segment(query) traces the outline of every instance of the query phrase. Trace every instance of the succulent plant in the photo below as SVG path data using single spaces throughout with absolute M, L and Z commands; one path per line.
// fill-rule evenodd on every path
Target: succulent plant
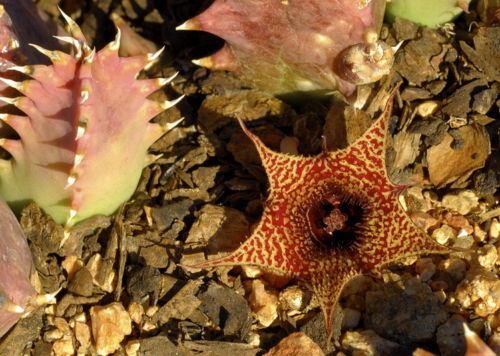
M 147 153 L 148 147 L 177 123 L 162 125 L 149 122 L 153 117 L 176 104 L 181 98 L 172 101 L 158 102 L 146 98 L 152 93 L 171 81 L 174 78 L 137 79 L 139 72 L 153 63 L 159 56 L 161 52 L 133 57 L 120 57 L 118 53 L 120 41 L 120 30 L 115 40 L 97 52 L 90 48 L 80 28 L 71 18 L 63 14 L 68 24 L 72 37 L 57 37 L 62 41 L 70 43 L 76 54 L 72 55 L 59 51 L 50 51 L 36 45 L 32 46 L 51 60 L 51 65 L 10 66 L 9 70 L 23 73 L 29 78 L 21 82 L 0 77 L 0 81 L 22 93 L 16 97 L 4 97 L 0 99 L 18 108 L 22 113 L 3 113 L 0 118 L 17 132 L 19 139 L 2 138 L 0 145 L 11 154 L 12 159 L 0 161 L 0 193 L 12 207 L 18 208 L 32 199 L 58 222 L 69 227 L 80 221 L 97 214 L 111 215 L 120 204 L 133 194 L 143 169 L 153 159 Z
M 411 0 L 392 0 L 387 3 L 386 12 L 386 19 L 391 22 L 397 17 L 402 18 L 423 26 L 427 26 L 433 28 L 437 28 L 448 22 L 452 21 L 464 11 L 467 11 L 470 0 L 421 0 L 417 1 Z
M 195 61 L 199 65 L 214 69 L 228 70 L 237 72 L 253 86 L 275 94 L 288 94 L 296 92 L 326 92 L 337 89 L 347 96 L 354 92 L 356 85 L 375 81 L 389 72 L 393 62 L 394 49 L 377 39 L 384 12 L 385 0 L 313 0 L 289 1 L 250 0 L 246 1 L 230 0 L 216 0 L 205 11 L 178 27 L 179 30 L 200 30 L 212 33 L 226 40 L 224 47 L 212 55 Z
M 328 152 L 325 146 L 322 153 L 314 157 L 301 157 L 272 151 L 240 122 L 244 131 L 256 147 L 269 180 L 270 192 L 265 203 L 262 218 L 248 239 L 235 251 L 225 257 L 186 267 L 205 268 L 238 265 L 252 265 L 299 280 L 311 289 L 318 299 L 324 315 L 328 341 L 332 334 L 333 312 L 344 285 L 354 277 L 363 274 L 381 277 L 383 269 L 391 261 L 420 254 L 447 253 L 449 249 L 438 244 L 418 229 L 409 218 L 398 201 L 399 193 L 406 187 L 393 184 L 386 173 L 385 146 L 388 123 L 392 107 L 390 101 L 381 115 L 361 137 L 346 149 Z
M 0 243 L 0 337 L 4 335 L 19 319 L 27 314 L 40 305 L 54 302 L 54 295 L 38 295 L 30 282 L 30 276 L 33 264 L 30 250 L 27 243 L 26 238 L 15 216 L 4 201 L 0 200 L 0 232 L 1 236 Z

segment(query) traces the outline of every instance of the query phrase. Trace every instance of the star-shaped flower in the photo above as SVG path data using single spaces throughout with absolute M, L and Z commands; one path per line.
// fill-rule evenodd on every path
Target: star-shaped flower
M 346 149 L 330 152 L 325 149 L 316 157 L 304 157 L 275 152 L 268 148 L 239 121 L 244 131 L 254 144 L 260 156 L 269 180 L 269 193 L 260 222 L 251 235 L 239 248 L 227 257 L 199 264 L 192 267 L 205 268 L 232 265 L 255 265 L 292 277 L 305 283 L 318 298 L 325 317 L 328 340 L 331 336 L 333 311 L 344 285 L 356 275 L 368 274 L 380 277 L 382 269 L 388 262 L 414 255 L 449 252 L 448 248 L 439 245 L 417 229 L 398 202 L 398 195 L 405 188 L 394 184 L 388 179 L 385 160 L 385 145 L 388 119 L 392 109 L 392 99 L 390 99 L 383 113 L 358 140 Z

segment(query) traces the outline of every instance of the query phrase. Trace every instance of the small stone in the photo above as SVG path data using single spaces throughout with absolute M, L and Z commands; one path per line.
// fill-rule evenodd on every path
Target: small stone
M 249 333 L 246 338 L 246 342 L 250 345 L 255 347 L 259 347 L 261 343 L 261 338 L 259 334 L 255 332 L 249 332 Z
M 92 329 L 92 333 L 95 343 L 95 348 L 98 355 L 108 355 L 114 352 L 120 348 L 120 343 L 124 338 L 125 336 L 130 334 L 132 330 L 130 317 L 123 307 L 121 303 L 116 302 L 103 306 L 95 306 L 91 307 L 90 312 Z
M 452 317 L 445 323 L 440 326 L 437 331 L 436 336 L 436 341 L 439 347 L 440 352 L 442 356 L 448 356 L 463 355 L 465 352 L 465 341 L 464 336 L 463 321 L 457 318 Z
M 80 260 L 79 260 L 77 256 L 72 255 L 67 257 L 63 260 L 61 264 L 64 269 L 65 269 L 68 276 L 67 278 L 69 282 L 70 281 L 71 281 L 74 275 L 79 269 L 83 267 L 84 263 Z
M 443 245 L 447 243 L 449 240 L 453 240 L 455 239 L 457 235 L 456 230 L 449 226 L 449 225 L 444 224 L 439 228 L 437 229 L 432 232 L 432 236 L 438 243 Z
M 359 323 L 361 317 L 361 313 L 357 310 L 349 308 L 345 308 L 342 310 L 343 314 L 342 325 L 342 329 L 353 329 L 357 327 Z
M 500 234 L 500 222 L 496 219 L 492 219 L 488 233 L 488 234 L 491 239 L 495 239 L 499 238 Z
M 497 249 L 494 245 L 490 244 L 488 244 L 481 247 L 478 251 L 478 263 L 485 268 L 491 270 L 493 269 L 498 259 L 498 254 Z
M 262 270 L 257 266 L 249 265 L 242 265 L 241 267 L 243 276 L 246 278 L 252 279 L 261 277 L 263 274 Z
M 248 294 L 247 299 L 256 319 L 257 319 L 262 326 L 267 327 L 271 325 L 277 317 L 278 295 L 277 291 L 271 290 L 266 287 L 262 280 L 258 279 L 254 279 L 245 282 L 244 286 Z
M 187 319 L 201 304 L 200 300 L 195 295 L 198 291 L 201 284 L 201 280 L 189 280 L 169 301 L 162 306 L 158 310 L 154 315 L 154 320 L 162 324 L 166 323 L 172 318 L 183 320 Z
M 465 231 L 468 234 L 472 234 L 474 230 L 473 226 L 470 223 L 467 218 L 462 215 L 459 214 L 451 211 L 448 211 L 443 214 L 443 222 L 457 230 L 461 231 Z
M 270 349 L 264 356 L 300 356 L 304 355 L 313 356 L 323 356 L 324 354 L 320 347 L 312 340 L 308 336 L 302 332 L 296 332 L 289 335 L 285 338 L 281 340 L 279 344 Z
M 63 336 L 63 332 L 60 330 L 56 328 L 49 330 L 44 333 L 43 336 L 44 341 L 48 342 L 52 342 L 56 340 L 61 339 Z
M 279 302 L 281 309 L 289 311 L 298 311 L 303 309 L 305 305 L 306 291 L 302 290 L 299 286 L 295 285 L 286 288 L 280 292 L 279 297 Z
M 153 317 L 160 308 L 159 306 L 155 305 L 148 307 L 146 311 L 145 312 L 146 315 L 151 318 L 152 317 Z
M 420 275 L 420 279 L 425 282 L 426 281 L 430 280 L 436 271 L 436 267 L 431 258 L 421 258 L 419 259 L 418 259 L 415 265 L 415 269 L 416 273 Z
M 397 355 L 401 349 L 400 345 L 396 343 L 383 338 L 375 333 L 373 330 L 364 330 L 360 332 L 356 331 L 347 331 L 342 338 L 341 343 L 343 348 L 353 355 L 367 356 L 388 355 Z
M 128 312 L 133 322 L 137 324 L 138 325 L 140 325 L 145 312 L 144 311 L 144 307 L 139 303 L 135 302 L 131 302 L 128 307 Z
M 239 295 L 232 289 L 213 282 L 209 282 L 208 288 L 197 295 L 198 299 L 202 302 L 199 309 L 209 317 L 213 323 L 223 329 L 225 335 L 238 335 L 241 339 L 248 333 L 251 323 L 251 311 L 245 299 Z
M 478 207 L 479 203 L 479 199 L 473 191 L 469 190 L 464 190 L 456 194 L 448 194 L 443 197 L 442 202 L 443 207 L 458 212 L 459 214 L 466 215 L 470 213 L 473 210 Z
M 415 225 L 422 230 L 426 232 L 427 232 L 432 228 L 436 227 L 439 223 L 438 219 L 437 219 L 433 217 L 429 214 L 424 212 L 420 212 L 416 211 L 418 212 L 413 212 L 409 214 L 411 219 Z
M 361 275 L 356 277 L 355 277 L 348 282 L 345 286 L 342 292 L 342 298 L 353 294 L 362 294 L 368 290 L 372 287 L 374 283 L 373 279 L 369 276 L 365 275 Z
M 158 244 L 155 244 L 150 246 L 140 248 L 139 256 L 144 260 L 144 264 L 151 267 L 156 268 L 166 268 L 169 263 L 169 257 L 168 252 L 166 247 Z
M 442 270 L 448 273 L 452 278 L 456 282 L 460 281 L 464 278 L 467 267 L 465 261 L 461 259 L 457 258 L 450 258 L 439 262 L 438 269 Z
M 474 239 L 473 236 L 466 234 L 468 233 L 463 232 L 463 233 L 457 235 L 457 237 L 454 244 L 453 243 L 453 247 L 456 247 L 464 249 L 468 249 L 472 247 L 474 243 Z
M 456 293 L 456 299 L 466 308 L 472 307 L 478 316 L 485 317 L 496 312 L 500 307 L 500 281 L 495 275 L 483 270 L 470 270 L 467 274 L 465 279 L 457 286 Z
M 90 328 L 88 324 L 83 322 L 77 322 L 75 323 L 74 332 L 75 336 L 80 345 L 80 348 L 82 348 L 86 350 L 90 347 L 91 343 L 91 332 Z
M 128 342 L 127 343 L 125 347 L 125 352 L 127 356 L 137 356 L 140 348 L 141 346 L 141 344 L 139 340 L 132 340 Z
M 91 274 L 87 268 L 83 267 L 74 273 L 74 277 L 71 280 L 68 285 L 68 290 L 73 293 L 81 296 L 88 297 L 93 294 L 93 278 Z
M 434 294 L 429 286 L 415 278 L 403 279 L 395 283 L 386 284 L 376 291 L 370 291 L 366 293 L 366 306 L 365 327 L 372 329 L 382 336 L 390 338 L 402 343 L 412 343 L 428 341 L 432 339 L 438 326 L 447 319 L 447 313 L 444 306 Z
M 473 110 L 481 114 L 487 114 L 495 101 L 497 94 L 493 89 L 485 89 L 474 95 L 474 99 L 472 107 Z
M 422 117 L 427 117 L 434 114 L 439 108 L 439 102 L 430 100 L 422 103 L 417 106 L 415 110 L 416 110 L 417 115 L 421 116 Z
M 193 224 L 186 240 L 186 244 L 201 245 L 206 245 L 206 253 L 209 255 L 214 255 L 220 252 L 227 252 L 232 251 L 238 247 L 248 236 L 250 224 L 245 215 L 239 211 L 235 209 L 227 207 L 222 207 L 210 204 L 205 204 L 197 214 L 197 219 Z M 231 235 L 230 239 L 226 238 Z
M 91 274 L 93 278 L 95 284 L 105 291 L 109 293 L 113 293 L 116 278 L 116 274 L 112 267 L 114 262 L 104 260 L 100 254 L 95 254 L 88 261 L 86 266 L 88 270 Z
M 473 235 L 474 237 L 477 242 L 482 242 L 486 239 L 488 235 L 487 232 L 482 229 L 479 224 L 474 224 L 474 228 Z
M 71 337 L 65 337 L 63 338 L 58 340 L 53 343 L 52 350 L 55 356 L 73 356 L 75 353 L 73 342 Z

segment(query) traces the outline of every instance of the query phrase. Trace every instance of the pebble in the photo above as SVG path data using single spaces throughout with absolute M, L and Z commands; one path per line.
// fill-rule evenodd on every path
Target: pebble
M 372 278 L 366 275 L 361 275 L 352 279 L 347 283 L 343 289 L 342 293 L 342 297 L 346 297 L 353 294 L 361 294 L 370 289 L 375 284 Z
M 358 310 L 349 308 L 343 308 L 342 310 L 343 314 L 342 325 L 342 329 L 353 329 L 357 327 L 359 323 L 361 317 L 361 313 Z
M 140 349 L 141 345 L 139 340 L 132 340 L 128 342 L 127 343 L 125 347 L 125 352 L 127 356 L 137 356 Z
M 464 278 L 467 266 L 464 260 L 457 258 L 450 258 L 439 262 L 438 269 L 442 270 L 448 273 L 452 278 L 455 282 L 459 282 Z
M 90 347 L 91 343 L 91 330 L 89 326 L 86 322 L 81 322 L 79 321 L 75 323 L 74 329 L 74 333 L 76 338 L 80 345 L 80 347 L 84 352 Z
M 469 214 L 473 210 L 478 207 L 479 203 L 479 199 L 473 191 L 469 190 L 464 190 L 457 193 L 448 194 L 444 196 L 441 202 L 442 206 L 448 209 L 456 211 L 460 214 L 465 215 Z
M 437 328 L 436 341 L 439 347 L 440 354 L 443 356 L 447 356 L 464 355 L 465 351 L 465 343 L 463 325 L 463 321 L 455 317 L 453 317 Z
M 488 233 L 489 237 L 492 239 L 496 239 L 500 237 L 500 222 L 495 218 L 496 219 L 492 219 Z
M 495 265 L 498 260 L 498 253 L 497 249 L 494 245 L 490 244 L 488 244 L 481 247 L 478 251 L 478 263 L 485 268 L 491 270 L 493 269 Z
M 500 307 L 500 280 L 493 274 L 483 270 L 470 270 L 465 278 L 457 287 L 455 296 L 462 306 L 466 308 L 472 307 L 478 316 L 485 317 L 496 312 Z
M 135 302 L 131 302 L 128 307 L 128 312 L 130 316 L 132 321 L 138 325 L 142 323 L 142 319 L 145 313 L 144 308 L 140 303 Z
M 487 232 L 482 229 L 479 224 L 474 224 L 474 228 L 473 235 L 474 237 L 477 242 L 482 242 L 486 239 L 488 235 Z
M 429 286 L 416 278 L 403 278 L 402 280 L 388 284 L 382 285 L 378 291 L 370 291 L 366 293 L 366 311 L 364 323 L 365 327 L 373 330 L 382 336 L 405 344 L 429 341 L 434 337 L 437 327 L 446 320 L 448 315 L 444 306 L 434 294 Z
M 47 342 L 52 342 L 56 340 L 61 339 L 63 336 L 63 332 L 60 330 L 56 328 L 46 331 L 43 335 L 43 340 Z
M 419 258 L 415 264 L 415 269 L 416 273 L 420 275 L 420 279 L 425 282 L 426 281 L 430 280 L 435 273 L 436 271 L 436 266 L 431 258 Z
M 245 288 L 248 294 L 247 297 L 250 307 L 256 318 L 262 326 L 267 327 L 271 325 L 276 319 L 278 315 L 277 311 L 278 307 L 278 292 L 273 290 L 267 289 L 262 280 L 258 279 L 249 280 L 244 283 Z
M 285 338 L 281 340 L 279 344 L 270 349 L 264 356 L 300 356 L 304 355 L 313 356 L 324 356 L 324 354 L 320 347 L 311 339 L 307 335 L 302 332 L 296 332 L 289 335 Z
M 95 348 L 98 355 L 108 355 L 114 352 L 120 348 L 120 343 L 124 338 L 125 336 L 130 334 L 132 330 L 131 325 L 131 320 L 129 315 L 124 308 L 121 303 L 116 302 L 103 306 L 94 306 L 90 309 L 90 313 L 92 329 L 92 333 L 95 343 Z
M 432 236 L 438 243 L 443 245 L 447 243 L 449 240 L 453 240 L 456 238 L 457 234 L 456 230 L 449 226 L 450 225 L 443 224 L 443 225 L 432 232 Z
M 453 247 L 461 248 L 465 249 L 469 249 L 473 246 L 474 242 L 474 239 L 472 235 L 468 235 L 467 233 L 463 232 L 458 234 L 454 244 L 453 243 Z
M 430 214 L 423 212 L 412 212 L 414 213 L 410 213 L 410 217 L 413 222 L 417 227 L 426 232 L 427 232 L 432 228 L 436 227 L 438 225 L 439 221 L 435 218 L 430 215 Z
M 396 343 L 381 337 L 372 330 L 365 330 L 361 331 L 349 331 L 344 334 L 341 341 L 342 346 L 349 354 L 367 356 L 390 355 L 396 355 L 400 349 L 400 345 Z
M 282 310 L 291 311 L 299 311 L 303 309 L 305 305 L 306 291 L 302 290 L 299 286 L 295 285 L 286 288 L 280 292 L 279 297 L 279 303 Z
M 73 356 L 75 353 L 75 351 L 73 343 L 72 338 L 68 336 L 65 336 L 65 337 L 54 342 L 52 346 L 52 350 L 54 355 L 57 356 Z
M 261 277 L 263 274 L 263 273 L 262 269 L 257 266 L 249 265 L 242 265 L 241 267 L 243 276 L 246 278 L 252 279 Z
M 87 263 L 86 267 L 92 276 L 95 284 L 105 291 L 109 293 L 113 293 L 116 279 L 116 275 L 114 270 L 112 268 L 112 264 L 108 261 L 104 260 L 100 254 L 96 254 L 91 257 Z
M 440 105 L 438 101 L 429 100 L 419 104 L 415 109 L 417 114 L 418 115 L 422 117 L 427 117 L 434 114 L 439 108 Z
M 72 255 L 67 257 L 63 260 L 61 264 L 62 266 L 65 270 L 68 276 L 67 277 L 68 281 L 71 281 L 74 275 L 78 270 L 82 268 L 84 264 L 81 260 L 79 260 L 77 256 Z

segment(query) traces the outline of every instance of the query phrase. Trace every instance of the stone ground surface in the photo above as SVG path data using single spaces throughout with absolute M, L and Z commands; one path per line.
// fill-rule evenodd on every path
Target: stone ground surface
M 33 204 L 24 209 L 21 222 L 30 242 L 42 291 L 51 292 L 61 288 L 57 304 L 37 311 L 17 324 L 0 344 L 0 355 L 67 355 L 76 354 L 153 355 L 285 355 L 300 354 L 300 346 L 317 355 L 409 355 L 418 347 L 444 356 L 465 354 L 462 320 L 500 353 L 500 233 L 498 195 L 499 139 L 500 27 L 484 27 L 474 10 L 453 26 L 436 31 L 401 21 L 382 29 L 382 36 L 390 45 L 405 40 L 391 75 L 365 90 L 370 93 L 362 111 L 340 105 L 329 111 L 330 103 L 312 101 L 291 105 L 259 91 L 247 89 L 233 74 L 198 68 L 188 60 L 208 54 L 219 42 L 200 33 L 176 33 L 174 28 L 199 10 L 201 1 L 140 1 L 40 0 L 37 5 L 59 21 L 58 4 L 81 25 L 89 41 L 99 47 L 114 37 L 110 13 L 118 13 L 140 34 L 159 47 L 166 44 L 165 58 L 147 74 L 156 77 L 181 71 L 171 88 L 158 96 L 186 94 L 186 100 L 157 119 L 166 122 L 185 116 L 185 121 L 154 144 L 150 150 L 163 156 L 145 170 L 135 196 L 113 217 L 95 217 L 76 227 L 69 242 L 61 249 L 62 229 Z M 414 222 L 440 243 L 464 249 L 447 255 L 412 258 L 389 265 L 381 281 L 365 275 L 346 285 L 337 314 L 336 338 L 327 349 L 323 319 L 316 299 L 302 286 L 253 267 L 223 268 L 212 271 L 189 272 L 179 266 L 225 254 L 239 246 L 259 218 L 266 193 L 266 179 L 258 158 L 236 123 L 236 112 L 252 127 L 258 127 L 260 136 L 268 146 L 277 149 L 284 136 L 296 136 L 300 155 L 320 153 L 323 134 L 332 149 L 344 147 L 361 134 L 381 108 L 379 102 L 392 83 L 402 82 L 394 115 L 398 117 L 388 149 L 391 179 L 396 183 L 419 182 L 407 190 L 401 200 Z

